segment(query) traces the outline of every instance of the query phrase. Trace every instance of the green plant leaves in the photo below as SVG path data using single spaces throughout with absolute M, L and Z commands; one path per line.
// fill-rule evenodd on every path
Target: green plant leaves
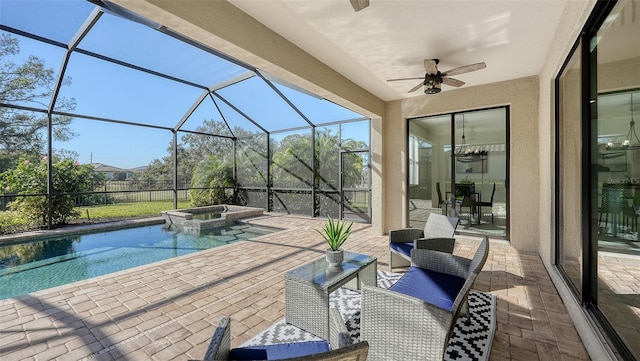
M 331 250 L 335 251 L 339 249 L 347 240 L 351 233 L 353 222 L 347 222 L 338 220 L 334 221 L 329 215 L 327 222 L 322 230 L 315 229 L 325 240 L 328 244 Z

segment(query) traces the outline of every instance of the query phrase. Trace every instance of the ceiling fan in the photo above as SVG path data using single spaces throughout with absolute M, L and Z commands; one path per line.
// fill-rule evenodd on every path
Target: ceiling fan
M 369 0 L 350 0 L 352 6 L 356 12 L 357 12 L 369 6 Z
M 424 59 L 424 66 L 426 73 L 424 77 L 406 78 L 390 79 L 386 81 L 398 81 L 419 79 L 424 80 L 408 91 L 409 93 L 414 92 L 424 85 L 425 89 L 424 90 L 425 94 L 435 94 L 441 92 L 441 84 L 444 84 L 455 87 L 459 87 L 465 84 L 464 82 L 450 77 L 450 76 L 462 74 L 486 68 L 486 64 L 482 62 L 463 66 L 452 69 L 445 72 L 440 72 L 437 67 L 440 59 Z

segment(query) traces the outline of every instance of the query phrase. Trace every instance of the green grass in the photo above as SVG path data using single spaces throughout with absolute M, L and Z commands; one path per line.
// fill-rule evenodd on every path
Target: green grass
M 159 216 L 161 211 L 174 209 L 172 201 L 159 201 L 157 202 L 142 202 L 118 204 L 99 206 L 81 207 L 77 207 L 74 209 L 80 213 L 80 219 L 85 220 L 89 219 L 93 220 L 98 219 L 124 218 L 128 217 L 149 216 Z M 189 201 L 178 201 L 178 208 L 187 208 L 190 206 Z

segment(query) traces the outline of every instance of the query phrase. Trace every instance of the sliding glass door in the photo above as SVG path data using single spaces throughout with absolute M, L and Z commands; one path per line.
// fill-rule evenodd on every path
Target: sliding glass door
M 638 296 L 640 292 L 640 226 L 640 140 L 637 123 L 640 118 L 640 0 L 612 2 L 599 2 L 556 80 L 557 107 L 556 164 L 557 209 L 556 226 L 556 265 L 577 298 L 622 359 L 640 360 L 640 304 Z
M 408 150 L 409 222 L 411 227 L 422 228 L 429 214 L 435 213 L 459 216 L 461 220 L 458 231 L 473 234 L 486 234 L 497 237 L 507 237 L 508 213 L 507 171 L 508 167 L 507 125 L 508 121 L 508 107 L 488 109 L 409 119 Z

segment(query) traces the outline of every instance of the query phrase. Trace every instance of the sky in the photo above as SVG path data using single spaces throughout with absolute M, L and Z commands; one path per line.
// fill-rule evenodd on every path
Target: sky
M 59 96 L 77 101 L 73 113 L 83 115 L 172 128 L 180 121 L 203 93 L 204 89 L 145 73 L 86 55 L 75 51 L 70 58 L 65 74 L 71 81 L 70 85 L 61 87 Z M 146 26 L 105 13 L 80 43 L 78 49 L 97 53 L 207 87 L 246 73 L 247 69 L 189 45 Z M 68 142 L 54 142 L 54 149 L 62 148 L 76 152 L 80 163 L 96 162 L 124 168 L 138 167 L 165 156 L 173 135 L 167 130 L 75 118 L 71 129 L 78 135 Z M 0 0 L 0 23 L 65 44 L 69 42 L 95 6 L 85 0 Z M 279 130 L 304 126 L 309 124 L 293 110 L 259 77 L 253 78 L 219 90 L 219 94 L 270 132 Z M 279 84 L 273 83 L 284 94 L 315 124 L 363 117 L 361 115 L 327 101 L 318 99 Z M 44 60 L 46 67 L 59 72 L 66 51 L 62 48 L 12 34 L 20 40 L 20 54 L 11 59 L 19 64 L 30 55 L 35 55 Z M 203 119 L 223 120 L 208 97 L 187 121 L 182 129 L 195 130 Z M 254 131 L 259 130 L 224 102 L 218 102 L 227 122 Z M 346 127 L 343 136 L 368 141 L 368 128 L 354 124 Z M 50 101 L 43 98 L 40 103 L 19 104 L 43 109 Z

